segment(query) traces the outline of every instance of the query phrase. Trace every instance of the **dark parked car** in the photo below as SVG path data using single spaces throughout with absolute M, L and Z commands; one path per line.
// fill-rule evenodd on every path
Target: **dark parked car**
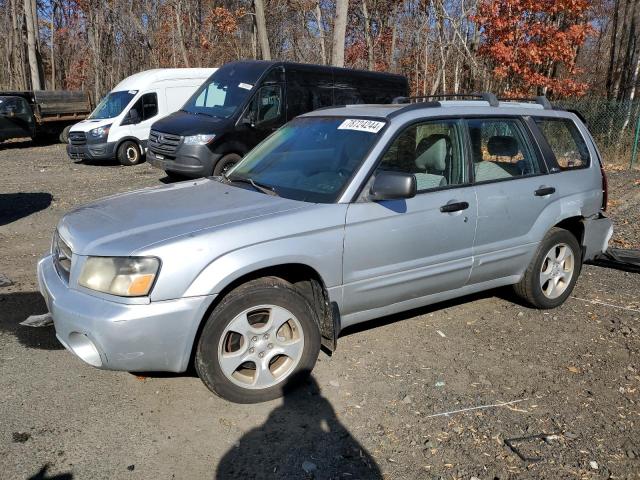
M 194 177 L 222 174 L 239 161 L 241 157 L 270 134 L 291 119 L 304 113 L 324 107 L 366 103 L 371 104 L 390 103 L 394 98 L 408 95 L 408 82 L 406 77 L 394 74 L 346 69 L 328 66 L 266 61 L 241 61 L 227 64 L 215 72 L 187 102 L 182 109 L 152 124 L 148 147 L 148 159 L 151 164 L 166 171 L 168 175 L 180 175 Z

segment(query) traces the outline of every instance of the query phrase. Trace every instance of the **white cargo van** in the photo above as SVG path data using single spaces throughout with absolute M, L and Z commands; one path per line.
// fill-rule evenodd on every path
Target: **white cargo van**
M 185 102 L 197 89 L 208 78 L 218 69 L 215 68 L 177 68 L 173 69 L 154 69 L 141 72 L 126 78 L 104 97 L 87 119 L 72 126 L 69 132 L 69 141 L 67 147 L 67 153 L 72 160 L 105 160 L 117 158 L 122 165 L 135 165 L 141 161 L 145 153 L 151 125 L 159 119 L 180 109 Z

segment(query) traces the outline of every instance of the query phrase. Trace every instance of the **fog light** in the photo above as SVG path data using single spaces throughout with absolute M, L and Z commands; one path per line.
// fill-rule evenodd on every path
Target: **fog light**
M 68 341 L 68 345 L 75 354 L 87 363 L 95 367 L 100 367 L 102 363 L 98 350 L 94 344 L 86 335 L 76 332 L 72 332 L 69 336 Z

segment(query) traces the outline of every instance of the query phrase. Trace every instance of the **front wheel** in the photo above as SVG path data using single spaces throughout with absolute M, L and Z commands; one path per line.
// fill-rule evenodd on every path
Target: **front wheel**
M 574 235 L 566 230 L 554 227 L 547 234 L 540 244 L 536 254 L 519 283 L 514 286 L 515 292 L 522 298 L 533 306 L 542 309 L 554 308 L 562 304 L 571 294 L 581 269 L 582 262 L 580 246 Z
M 142 155 L 140 149 L 138 145 L 135 141 L 126 140 L 118 147 L 117 154 L 118 161 L 125 166 L 132 166 L 140 163 Z
M 235 153 L 231 153 L 221 157 L 215 165 L 213 173 L 214 176 L 220 176 L 226 174 L 227 171 L 234 166 L 241 160 L 241 156 Z
M 289 283 L 276 277 L 265 277 L 244 284 L 227 294 L 213 311 L 206 322 L 196 347 L 195 366 L 200 378 L 210 390 L 223 398 L 238 403 L 255 403 L 270 400 L 281 396 L 284 389 L 290 387 L 313 368 L 318 356 L 320 345 L 320 335 L 314 311 L 304 297 Z

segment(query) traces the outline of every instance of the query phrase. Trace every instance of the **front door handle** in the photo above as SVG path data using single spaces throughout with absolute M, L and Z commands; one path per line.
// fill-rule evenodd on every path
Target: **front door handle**
M 550 195 L 554 193 L 555 193 L 556 189 L 553 187 L 540 187 L 539 189 L 535 190 L 534 195 L 537 196 L 541 196 L 541 197 Z
M 440 211 L 444 213 L 450 213 L 467 209 L 469 208 L 469 203 L 464 201 L 462 202 L 449 203 L 440 207 Z

